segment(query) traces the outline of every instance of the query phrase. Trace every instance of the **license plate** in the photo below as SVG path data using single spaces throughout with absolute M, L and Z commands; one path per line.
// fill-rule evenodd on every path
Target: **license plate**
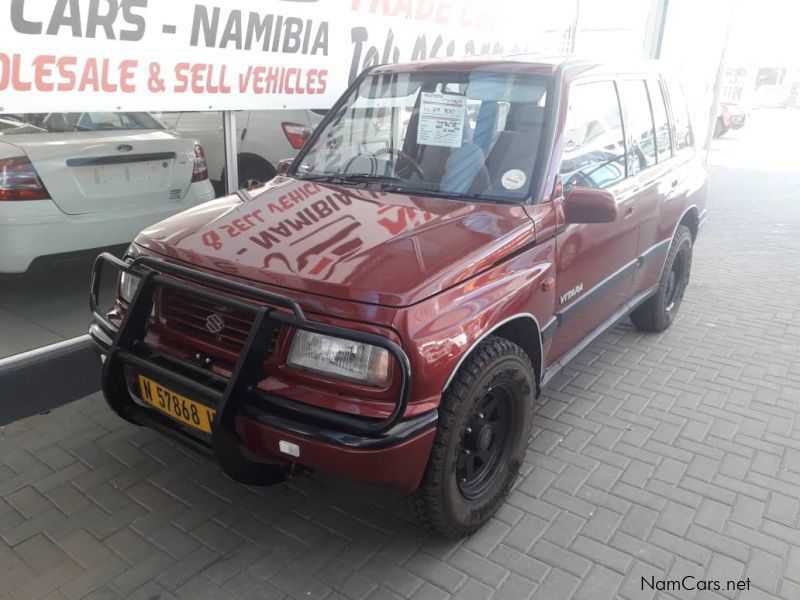
M 208 433 L 212 431 L 211 427 L 216 411 L 188 398 L 176 393 L 148 378 L 140 375 L 139 380 L 141 395 L 141 399 L 151 405 L 158 410 L 179 421 L 194 428 Z

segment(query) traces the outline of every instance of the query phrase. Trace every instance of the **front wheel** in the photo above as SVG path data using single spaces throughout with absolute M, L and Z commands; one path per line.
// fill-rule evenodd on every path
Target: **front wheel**
M 667 256 L 657 290 L 654 294 L 631 313 L 631 319 L 633 323 L 639 330 L 651 332 L 660 332 L 666 330 L 675 319 L 689 281 L 692 261 L 693 241 L 691 231 L 686 225 L 679 225 Z
M 534 394 L 536 387 L 534 370 L 527 355 L 520 347 L 503 338 L 489 337 L 478 345 L 460 368 L 455 378 L 445 393 L 439 411 L 439 422 L 436 437 L 422 485 L 411 497 L 412 510 L 423 525 L 446 537 L 459 537 L 472 533 L 489 520 L 507 496 L 517 477 L 527 445 L 532 425 Z

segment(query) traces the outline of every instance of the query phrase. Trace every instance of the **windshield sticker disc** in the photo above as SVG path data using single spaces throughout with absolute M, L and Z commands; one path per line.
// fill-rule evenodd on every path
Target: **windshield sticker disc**
M 527 178 L 524 172 L 518 169 L 513 169 L 506 172 L 502 177 L 501 182 L 504 188 L 508 190 L 517 190 L 521 188 L 525 185 Z

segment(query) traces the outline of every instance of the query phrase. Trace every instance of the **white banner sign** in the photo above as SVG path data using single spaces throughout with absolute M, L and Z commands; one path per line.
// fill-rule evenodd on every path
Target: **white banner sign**
M 98 111 L 237 110 L 241 109 L 328 108 L 365 66 L 442 57 L 531 51 L 553 53 L 566 49 L 576 4 L 559 0 L 249 0 L 207 2 L 194 0 L 0 0 L 0 113 Z

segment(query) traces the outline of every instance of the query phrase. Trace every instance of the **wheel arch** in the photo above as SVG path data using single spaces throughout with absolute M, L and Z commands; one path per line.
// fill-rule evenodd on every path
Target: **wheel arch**
M 262 156 L 251 152 L 240 152 L 237 156 L 240 170 L 244 164 L 267 168 L 269 172 L 273 173 L 273 177 L 277 172 L 276 167 L 268 160 Z
M 272 175 L 264 181 L 267 181 L 277 175 L 277 169 L 271 162 L 262 156 L 251 152 L 241 152 L 237 154 L 238 167 L 240 171 L 240 178 L 243 165 L 252 165 L 266 169 Z M 226 181 L 226 168 L 223 168 L 221 178 L 222 182 Z
M 466 360 L 484 340 L 490 336 L 502 337 L 521 347 L 529 357 L 534 368 L 537 391 L 540 389 L 543 366 L 543 348 L 540 324 L 535 316 L 529 313 L 519 313 L 505 319 L 483 332 L 463 354 L 451 372 L 443 387 L 443 391 L 447 389 Z
M 698 208 L 694 205 L 686 209 L 680 219 L 676 224 L 667 247 L 667 252 L 664 257 L 664 261 L 659 272 L 659 276 L 657 282 L 660 281 L 663 276 L 667 261 L 668 256 L 678 230 L 681 225 L 687 226 L 690 230 L 693 245 L 696 240 L 699 230 L 700 225 Z
M 696 206 L 691 206 L 685 211 L 678 224 L 678 225 L 686 225 L 690 230 L 692 234 L 693 243 L 696 240 L 699 230 L 700 223 L 698 210 Z M 677 225 L 676 230 L 677 232 Z M 674 233 L 673 238 L 674 240 Z

